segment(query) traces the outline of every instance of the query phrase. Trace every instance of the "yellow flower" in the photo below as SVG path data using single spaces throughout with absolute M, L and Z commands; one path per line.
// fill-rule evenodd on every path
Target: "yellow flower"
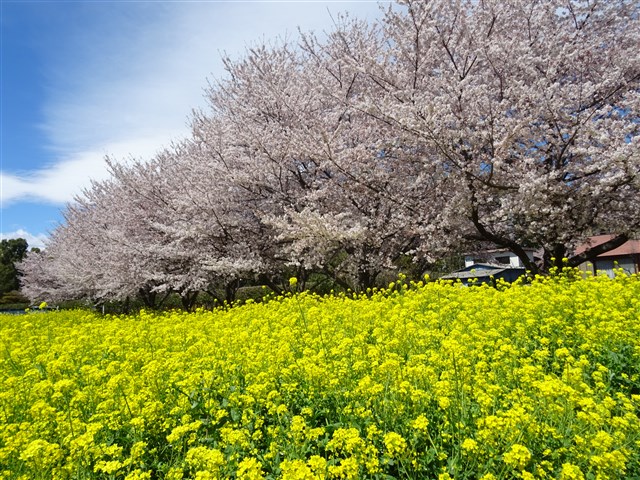
M 151 478 L 151 472 L 147 472 L 137 469 L 126 475 L 125 480 L 150 480 Z
M 466 451 L 467 452 L 476 452 L 478 449 L 478 445 L 476 441 L 472 439 L 467 438 L 462 442 L 461 446 L 462 450 Z
M 185 458 L 186 464 L 196 471 L 203 471 L 205 470 L 214 473 L 218 471 L 220 467 L 224 465 L 225 461 L 223 454 L 218 450 L 205 447 L 191 447 L 188 451 Z
M 523 470 L 528 463 L 532 457 L 531 453 L 528 448 L 519 444 L 515 444 L 511 446 L 510 450 L 503 455 L 503 461 L 508 465 L 516 469 Z
M 530 284 L 468 289 L 434 282 L 401 289 L 401 280 L 391 293 L 385 290 L 321 298 L 307 293 L 213 311 L 201 309 L 194 313 L 145 311 L 135 315 L 105 316 L 79 311 L 53 311 L 0 320 L 3 349 L 0 359 L 0 479 L 116 477 L 143 480 L 156 465 L 162 465 L 167 479 L 211 480 L 222 477 L 259 478 L 268 474 L 317 479 L 382 477 L 403 470 L 419 479 L 434 460 L 471 478 L 514 477 L 583 480 L 589 470 L 597 479 L 630 477 L 633 456 L 640 447 L 639 395 L 629 394 L 640 381 L 638 374 L 624 369 L 640 359 L 640 276 L 611 279 L 599 276 L 584 281 L 541 277 Z
M 282 472 L 282 480 L 314 480 L 315 477 L 311 469 L 303 460 L 296 459 L 294 460 L 284 460 L 280 465 Z
M 63 452 L 58 444 L 50 443 L 48 441 L 41 439 L 36 439 L 29 443 L 26 447 L 20 454 L 20 459 L 33 466 L 37 470 L 46 471 L 58 463 L 63 458 Z
M 236 475 L 239 480 L 260 480 L 264 478 L 262 469 L 261 468 L 261 463 L 256 459 L 251 457 L 243 460 L 238 464 Z
M 334 465 L 329 467 L 329 472 L 331 476 L 337 478 L 341 478 L 349 480 L 354 480 L 359 478 L 359 469 L 357 460 L 353 457 L 349 457 L 341 460 L 338 465 Z
M 407 447 L 405 439 L 400 435 L 394 432 L 390 432 L 385 434 L 383 440 L 387 451 L 390 457 L 395 457 L 400 454 L 404 452 Z
M 307 462 L 307 463 L 315 475 L 322 479 L 327 466 L 327 461 L 322 457 L 318 455 L 312 455 Z
M 578 466 L 569 463 L 565 463 L 562 465 L 562 469 L 559 476 L 560 480 L 584 480 L 584 476 L 581 470 Z
M 411 426 L 415 429 L 421 431 L 422 433 L 426 433 L 429 422 L 427 418 L 424 414 L 422 414 L 412 421 Z

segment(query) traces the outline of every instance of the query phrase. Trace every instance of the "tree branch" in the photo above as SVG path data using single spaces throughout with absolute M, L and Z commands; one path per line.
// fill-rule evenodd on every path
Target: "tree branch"
M 621 234 L 603 243 L 590 248 L 579 254 L 573 256 L 569 259 L 568 264 L 571 267 L 576 267 L 582 263 L 595 260 L 596 257 L 602 254 L 612 250 L 624 244 L 629 240 L 629 236 L 626 234 Z

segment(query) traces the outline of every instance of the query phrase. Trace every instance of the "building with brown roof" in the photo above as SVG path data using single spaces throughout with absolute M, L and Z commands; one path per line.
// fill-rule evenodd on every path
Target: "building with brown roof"
M 584 271 L 589 271 L 595 274 L 601 272 L 613 277 L 615 269 L 622 269 L 628 274 L 640 273 L 640 240 L 629 240 L 621 246 L 600 255 L 594 261 L 581 264 L 579 268 Z M 578 247 L 575 253 L 579 254 L 583 252 L 588 248 L 596 246 L 614 238 L 616 235 L 598 235 L 590 238 L 588 242 Z

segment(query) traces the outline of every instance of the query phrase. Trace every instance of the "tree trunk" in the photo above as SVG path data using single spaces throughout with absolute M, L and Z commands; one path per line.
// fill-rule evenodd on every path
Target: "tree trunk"
M 187 311 L 192 311 L 197 299 L 199 292 L 197 291 L 190 292 L 185 292 L 181 294 L 181 301 L 183 308 Z
M 540 272 L 547 274 L 551 268 L 556 268 L 561 272 L 563 268 L 568 265 L 562 261 L 565 257 L 567 251 L 564 245 L 557 244 L 549 248 L 544 248 L 543 253 L 543 260 Z
M 225 289 L 225 297 L 227 304 L 231 304 L 235 301 L 237 292 L 240 287 L 240 280 L 236 279 L 226 284 Z
M 139 290 L 139 294 L 145 306 L 150 309 L 156 309 L 156 304 L 157 292 L 149 291 L 151 290 L 141 288 Z
M 358 289 L 363 292 L 375 286 L 375 282 L 379 272 L 373 272 L 367 269 L 360 269 L 358 272 Z

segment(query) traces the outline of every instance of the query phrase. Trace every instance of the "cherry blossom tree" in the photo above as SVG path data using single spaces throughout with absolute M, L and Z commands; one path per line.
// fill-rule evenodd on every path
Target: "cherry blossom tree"
M 532 272 L 547 271 L 553 266 L 577 265 L 621 244 L 640 231 L 640 7 L 637 1 L 551 0 L 539 1 L 405 0 L 387 9 L 382 21 L 368 23 L 340 16 L 326 36 L 302 33 L 298 42 L 284 40 L 251 48 L 240 59 L 225 58 L 226 76 L 208 86 L 208 109 L 193 113 L 192 136 L 146 160 L 110 163 L 112 178 L 92 185 L 65 211 L 65 223 L 55 230 L 44 252 L 29 255 L 22 265 L 24 289 L 33 297 L 115 299 L 140 296 L 151 306 L 175 291 L 189 309 L 200 292 L 208 291 L 222 302 L 232 300 L 240 284 L 258 282 L 283 291 L 289 274 L 295 274 L 302 282 L 313 273 L 323 273 L 348 288 L 367 289 L 382 271 L 395 268 L 400 260 L 431 261 L 461 250 L 490 245 L 511 249 Z M 589 235 L 616 232 L 614 239 L 576 255 L 571 254 Z M 538 246 L 544 253 L 540 263 L 531 262 L 524 249 Z
M 48 294 L 47 300 L 87 298 L 97 302 L 140 297 L 148 307 L 154 307 L 161 298 L 172 290 L 165 288 L 166 280 L 164 275 L 171 266 L 160 255 L 164 237 L 162 231 L 154 227 L 154 221 L 166 217 L 162 195 L 162 172 L 157 162 L 131 162 L 127 165 L 109 162 L 112 175 L 110 179 L 100 182 L 94 182 L 64 210 L 65 222 L 53 232 L 45 249 L 40 255 L 28 257 L 22 266 L 25 276 L 25 290 L 35 298 Z
M 163 173 L 166 191 L 164 195 L 166 203 L 163 215 L 154 222 L 154 227 L 165 234 L 165 242 L 159 250 L 163 264 L 174 266 L 165 276 L 165 288 L 178 292 L 187 300 L 200 292 L 207 292 L 220 303 L 234 301 L 236 290 L 248 279 L 267 271 L 270 262 L 261 246 L 265 239 L 256 218 L 246 203 L 242 202 L 234 192 L 236 188 L 230 181 L 228 172 L 222 162 L 212 153 L 213 149 L 210 145 L 191 140 L 177 145 L 167 154 L 171 159 L 169 170 Z
M 88 298 L 91 294 L 91 290 L 88 284 L 82 284 L 73 266 L 79 258 L 66 254 L 71 252 L 65 249 L 64 233 L 60 227 L 52 234 L 47 243 L 47 248 L 38 252 L 29 252 L 24 260 L 16 266 L 22 275 L 21 290 L 23 294 L 33 301 L 59 302 L 68 300 Z
M 351 98 L 359 96 L 363 87 L 361 73 L 342 57 L 343 44 L 348 44 L 365 56 L 383 48 L 378 29 L 370 28 L 361 22 L 344 19 L 326 42 L 321 42 L 311 35 L 305 36 L 302 47 L 293 47 L 287 42 L 274 46 L 251 49 L 240 61 L 227 60 L 228 78 L 212 87 L 209 92 L 211 112 L 198 116 L 196 123 L 196 134 L 206 145 L 217 145 L 216 155 L 229 170 L 231 182 L 263 226 L 272 227 L 267 236 L 274 251 L 271 257 L 284 260 L 302 275 L 306 272 L 321 271 L 346 286 L 365 288 L 372 285 L 379 271 L 394 267 L 393 260 L 409 250 L 416 237 L 415 226 L 420 217 L 411 213 L 409 204 L 400 209 L 398 203 L 419 175 L 409 175 L 407 166 L 397 169 L 397 159 L 382 154 L 389 133 L 386 126 L 350 105 Z
M 384 21 L 384 36 L 388 41 L 387 53 L 367 60 L 351 55 L 352 61 L 368 74 L 371 86 L 353 106 L 398 130 L 397 138 L 405 135 L 399 148 L 419 154 L 426 169 L 439 170 L 436 188 L 415 198 L 415 208 L 425 212 L 422 251 L 458 248 L 470 240 L 512 249 L 532 272 L 558 265 L 589 235 L 605 231 L 619 234 L 609 243 L 569 258 L 568 264 L 574 266 L 622 243 L 640 229 L 639 178 L 640 166 L 639 145 L 640 15 L 637 1 L 459 1 L 455 0 L 407 1 L 389 11 Z M 523 247 L 536 246 L 544 249 L 543 265 L 535 265 L 526 256 Z

